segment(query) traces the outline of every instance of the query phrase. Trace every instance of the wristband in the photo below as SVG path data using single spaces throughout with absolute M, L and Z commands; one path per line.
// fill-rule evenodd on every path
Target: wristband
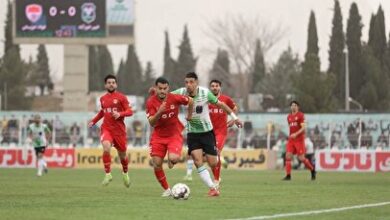
M 238 119 L 237 115 L 233 112 L 232 112 L 229 114 L 233 120 L 237 120 Z

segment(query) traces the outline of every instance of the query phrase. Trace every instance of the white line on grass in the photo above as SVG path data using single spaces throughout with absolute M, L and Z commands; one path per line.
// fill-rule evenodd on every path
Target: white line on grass
M 381 206 L 390 205 L 390 201 L 388 202 L 377 203 L 371 204 L 366 204 L 353 206 L 337 208 L 327 209 L 309 211 L 299 212 L 289 213 L 279 214 L 264 216 L 256 216 L 247 218 L 229 219 L 227 220 L 258 220 L 267 219 L 280 218 L 296 216 L 302 216 L 307 215 L 318 214 L 334 212 L 338 212 L 347 210 L 358 209 Z

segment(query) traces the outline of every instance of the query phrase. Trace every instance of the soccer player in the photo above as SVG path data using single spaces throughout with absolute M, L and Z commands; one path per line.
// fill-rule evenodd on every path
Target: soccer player
M 185 119 L 190 120 L 192 116 L 193 106 L 193 101 L 191 97 L 169 93 L 169 83 L 164 77 L 158 77 L 155 82 L 155 92 L 157 92 L 148 98 L 146 108 L 147 117 L 150 124 L 154 129 L 151 136 L 150 145 L 150 155 L 152 158 L 154 169 L 154 173 L 157 179 L 164 190 L 162 194 L 163 197 L 171 196 L 171 191 L 163 169 L 163 160 L 168 151 L 168 165 L 171 169 L 179 161 L 182 151 L 183 141 L 182 132 L 184 128 L 178 117 L 179 109 L 180 105 L 188 105 L 187 118 Z
M 297 154 L 300 161 L 303 162 L 307 169 L 311 170 L 311 179 L 314 180 L 316 179 L 316 172 L 310 161 L 305 157 L 305 142 L 304 144 L 305 136 L 304 134 L 305 130 L 305 123 L 304 114 L 299 111 L 299 104 L 297 101 L 293 101 L 290 103 L 291 113 L 287 117 L 288 125 L 289 123 L 290 133 L 286 149 L 286 167 L 285 165 L 286 172 L 286 176 L 282 179 L 287 181 L 291 180 L 291 162 L 293 154 Z
M 224 167 L 228 167 L 226 161 L 220 156 L 226 140 L 227 134 L 227 128 L 232 126 L 235 122 L 232 120 L 228 121 L 228 117 L 226 112 L 221 108 L 213 104 L 209 104 L 210 118 L 213 126 L 213 130 L 216 138 L 216 142 L 218 153 L 218 161 L 216 167 L 212 170 L 214 177 L 214 183 L 219 187 L 220 179 L 221 165 L 224 164 Z M 222 87 L 222 82 L 218 80 L 214 79 L 209 82 L 209 87 L 212 93 L 217 97 L 219 101 L 224 103 L 233 110 L 234 113 L 237 113 L 238 109 L 235 103 L 230 97 L 225 95 L 221 93 Z M 192 181 L 192 170 L 193 160 L 190 158 L 188 158 L 187 163 L 187 173 L 184 179 L 188 181 Z
M 28 135 L 31 140 L 36 154 L 37 160 L 37 176 L 42 176 L 43 172 L 43 170 L 46 174 L 48 172 L 47 168 L 47 164 L 43 156 L 46 148 L 48 144 L 48 140 L 50 139 L 51 132 L 47 124 L 41 122 L 41 117 L 38 113 L 34 117 L 34 122 L 28 125 Z
M 220 101 L 206 88 L 198 86 L 198 77 L 196 73 L 192 72 L 186 74 L 185 81 L 185 87 L 174 91 L 173 93 L 185 95 L 188 95 L 194 99 L 194 110 L 192 118 L 186 126 L 187 134 L 188 154 L 192 156 L 196 167 L 201 179 L 209 188 L 208 196 L 219 196 L 220 193 L 217 187 L 213 181 L 203 161 L 203 156 L 205 153 L 206 160 L 211 169 L 214 169 L 218 162 L 215 136 L 213 130 L 213 126 L 210 119 L 208 103 L 214 104 L 226 111 L 233 119 L 235 124 L 239 127 L 241 127 L 242 123 L 234 113 L 227 105 Z
M 128 174 L 128 159 L 126 153 L 127 147 L 126 126 L 125 128 L 124 118 L 133 115 L 133 112 L 128 101 L 126 96 L 116 90 L 117 86 L 117 81 L 115 75 L 107 75 L 104 80 L 107 93 L 100 98 L 101 108 L 97 115 L 93 118 L 89 124 L 89 128 L 93 126 L 102 118 L 104 118 L 101 128 L 101 134 L 100 139 L 103 146 L 103 157 L 104 169 L 106 174 L 102 183 L 103 186 L 107 186 L 111 182 L 113 178 L 111 174 L 111 159 L 110 150 L 113 145 L 117 150 L 122 166 L 123 173 L 122 173 L 124 185 L 129 188 L 130 184 L 130 180 Z

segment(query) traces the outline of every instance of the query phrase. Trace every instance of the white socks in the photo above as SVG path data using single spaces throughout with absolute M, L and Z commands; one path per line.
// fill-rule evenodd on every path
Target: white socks
M 37 165 L 38 171 L 37 175 L 40 176 L 42 175 L 42 172 L 47 165 L 46 164 L 45 160 L 42 158 L 40 159 L 38 159 L 38 163 Z
M 193 159 L 188 159 L 187 162 L 187 176 L 192 175 L 192 171 L 194 162 Z
M 202 166 L 197 169 L 200 176 L 200 177 L 205 184 L 210 188 L 216 187 L 215 186 L 212 180 L 209 172 L 206 167 L 206 166 L 202 165 L 204 166 Z

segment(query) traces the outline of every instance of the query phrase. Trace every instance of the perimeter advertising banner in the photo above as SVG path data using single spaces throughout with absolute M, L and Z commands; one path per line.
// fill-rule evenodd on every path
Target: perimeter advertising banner
M 390 151 L 361 150 L 332 150 L 328 149 L 326 150 L 321 150 L 316 152 L 316 169 L 319 171 L 329 171 L 352 172 L 390 172 Z

